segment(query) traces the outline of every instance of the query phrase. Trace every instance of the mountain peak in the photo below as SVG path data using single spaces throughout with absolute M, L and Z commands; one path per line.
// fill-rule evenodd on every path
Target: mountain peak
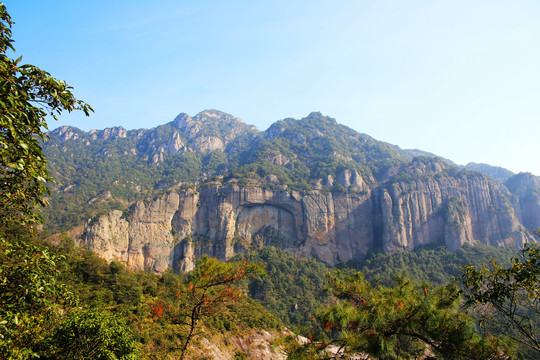
M 218 110 L 212 109 L 201 111 L 201 112 L 194 116 L 194 119 L 204 122 L 207 121 L 213 121 L 230 122 L 234 120 L 236 122 L 244 123 L 244 121 L 233 116 L 229 114 Z
M 56 136 L 62 140 L 63 141 L 71 140 L 75 140 L 79 138 L 83 132 L 79 129 L 75 127 L 69 126 L 61 126 L 49 132 L 50 137 L 51 136 Z
M 196 115 L 196 117 L 199 116 L 218 117 L 224 117 L 233 116 L 229 114 L 216 109 L 207 109 L 200 112 Z

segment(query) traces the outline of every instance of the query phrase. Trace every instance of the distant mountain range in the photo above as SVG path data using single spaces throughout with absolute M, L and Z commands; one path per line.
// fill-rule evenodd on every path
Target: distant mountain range
M 215 110 L 206 110 L 193 117 L 181 113 L 172 122 L 150 129 L 128 130 L 118 127 L 87 132 L 65 126 L 50 132 L 50 140 L 43 145 L 51 170 L 57 181 L 52 187 L 51 206 L 45 209 L 46 230 L 52 233 L 68 231 L 84 244 L 108 259 L 117 258 L 137 268 L 150 267 L 159 272 L 167 268 L 190 269 L 196 257 L 206 253 L 226 260 L 235 254 L 268 245 L 333 264 L 360 259 L 371 249 L 393 251 L 437 243 L 454 249 L 468 243 L 482 243 L 495 246 L 516 245 L 535 240 L 531 230 L 540 227 L 540 179 L 530 174 L 514 174 L 503 168 L 471 163 L 463 167 L 420 150 L 404 150 L 357 132 L 319 113 L 312 113 L 302 120 L 286 119 L 276 122 L 263 132 L 235 117 Z

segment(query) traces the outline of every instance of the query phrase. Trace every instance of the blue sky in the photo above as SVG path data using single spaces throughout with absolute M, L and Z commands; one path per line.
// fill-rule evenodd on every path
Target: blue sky
M 447 0 L 267 1 L 137 1 L 6 0 L 5 4 L 14 21 L 13 36 L 18 56 L 23 54 L 23 62 L 37 65 L 73 86 L 75 95 L 93 105 L 96 112 L 89 119 L 80 114 L 70 114 L 49 123 L 51 129 L 66 124 L 86 130 L 120 125 L 126 128 L 149 128 L 171 121 L 180 111 L 193 115 L 205 109 L 218 109 L 239 117 L 263 130 L 275 121 L 288 117 L 301 118 L 313 111 L 319 111 L 358 131 L 404 148 L 418 148 L 451 159 L 459 164 L 482 162 L 507 168 L 515 172 L 526 171 L 540 175 L 537 139 L 540 135 L 540 2 L 524 0 L 504 1 Z

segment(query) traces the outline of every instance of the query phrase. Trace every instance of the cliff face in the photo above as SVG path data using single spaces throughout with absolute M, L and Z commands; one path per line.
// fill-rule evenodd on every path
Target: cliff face
M 264 189 L 259 187 L 244 188 L 234 185 L 214 184 L 194 190 L 175 190 L 147 202 L 137 202 L 125 213 L 115 211 L 88 221 L 80 241 L 107 259 L 117 258 L 138 269 L 148 267 L 156 271 L 162 271 L 169 267 L 185 271 L 193 268 L 195 259 L 205 254 L 227 260 L 236 253 L 263 246 L 275 246 L 305 257 L 311 257 L 333 264 L 362 258 L 369 249 L 380 248 L 386 251 L 411 250 L 420 245 L 439 243 L 454 249 L 466 244 L 482 243 L 495 246 L 512 245 L 517 246 L 534 238 L 521 224 L 511 202 L 512 196 L 505 187 L 478 173 L 449 177 L 438 164 L 432 170 L 422 163 L 399 169 L 399 173 L 413 174 L 413 178 L 389 180 L 376 187 L 370 188 L 364 185 L 363 190 L 346 193 L 336 193 L 320 191 L 304 195 L 294 191 Z M 362 183 L 351 181 L 351 171 L 340 177 L 342 182 L 357 190 Z
M 518 208 L 520 212 L 520 217 L 524 226 L 528 229 L 535 230 L 540 227 L 540 178 L 531 174 L 526 173 L 522 173 L 512 177 L 505 182 L 506 187 L 518 198 Z
M 473 178 L 453 179 L 449 178 L 414 181 L 410 183 L 395 183 L 380 192 L 382 240 L 384 249 L 392 251 L 402 248 L 412 250 L 417 246 L 437 242 L 444 243 L 449 249 L 455 249 L 467 243 L 472 244 L 479 242 L 492 246 L 511 245 L 521 245 L 528 237 L 515 214 L 513 207 L 502 189 L 493 182 L 481 176 Z
M 107 215 L 97 217 L 87 221 L 81 242 L 108 260 L 117 258 L 136 268 L 149 267 L 156 271 L 162 271 L 170 267 L 187 271 L 193 268 L 195 258 L 207 254 L 223 259 L 231 258 L 235 253 L 265 246 L 279 247 L 306 257 L 314 257 L 331 264 L 362 257 L 368 249 L 373 247 L 373 223 L 371 213 L 372 204 L 369 196 L 320 194 L 302 196 L 298 193 L 257 188 L 241 188 L 237 186 L 215 187 L 204 187 L 198 191 L 173 191 L 148 203 L 139 202 L 132 206 L 128 215 L 118 211 L 113 211 Z
M 504 172 L 504 184 L 478 172 L 460 169 L 448 162 L 418 150 L 405 151 L 338 124 L 336 120 L 315 112 L 300 120 L 286 119 L 277 122 L 263 132 L 235 117 L 215 110 L 206 110 L 193 117 L 182 113 L 171 122 L 151 129 L 127 130 L 120 127 L 86 132 L 74 128 L 62 127 L 50 133 L 51 140 L 43 145 L 57 183 L 51 194 L 51 205 L 43 214 L 54 231 L 69 230 L 89 218 L 78 241 L 108 259 L 117 258 L 136 268 L 189 270 L 193 268 L 195 259 L 205 254 L 227 259 L 237 253 L 264 246 L 279 247 L 304 257 L 311 257 L 333 264 L 360 259 L 372 248 L 386 251 L 411 250 L 426 244 L 443 244 L 452 250 L 467 244 L 481 243 L 494 246 L 518 245 L 534 239 L 530 230 L 540 226 L 540 178 L 527 174 L 512 175 Z M 480 165 L 483 172 L 501 174 L 501 169 Z M 119 209 L 102 216 L 92 217 L 110 209 Z
M 437 242 L 445 244 L 449 249 L 455 249 L 467 243 L 472 244 L 479 242 L 493 246 L 513 245 L 517 247 L 531 237 L 519 222 L 519 207 L 517 211 L 511 201 L 515 199 L 504 186 L 477 172 L 456 172 L 455 168 L 439 162 L 414 161 L 391 172 L 397 174 L 388 180 L 379 191 L 382 219 L 379 226 L 382 230 L 382 246 L 385 250 L 392 251 L 402 248 L 412 250 L 417 246 Z

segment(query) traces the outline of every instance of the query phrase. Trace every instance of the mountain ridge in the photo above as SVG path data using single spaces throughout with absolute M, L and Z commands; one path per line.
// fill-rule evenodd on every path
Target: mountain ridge
M 540 221 L 540 182 L 516 175 L 508 179 L 511 189 L 479 172 L 457 167 L 442 158 L 421 156 L 429 153 L 407 150 L 379 141 L 340 124 L 334 119 L 315 112 L 300 120 L 288 118 L 275 123 L 263 132 L 233 116 L 216 110 L 205 110 L 192 117 L 182 112 L 172 122 L 149 129 L 125 130 L 122 126 L 87 132 L 74 128 L 63 127 L 49 132 L 51 139 L 43 147 L 58 182 L 52 189 L 51 208 L 44 211 L 48 227 L 53 233 L 85 223 L 78 240 L 109 259 L 117 257 L 138 268 L 146 266 L 162 272 L 167 266 L 189 271 L 196 257 L 207 254 L 226 259 L 237 253 L 265 245 L 280 247 L 305 257 L 313 257 L 331 264 L 361 259 L 369 250 L 379 248 L 386 251 L 409 250 L 431 243 L 441 243 L 452 249 L 479 242 L 493 246 L 518 245 L 533 239 L 525 223 Z
M 271 140 L 275 138 L 275 129 L 279 124 L 298 120 L 291 118 L 276 121 L 265 130 L 259 130 L 256 126 L 247 124 L 241 119 L 221 111 L 213 109 L 208 109 L 200 112 L 192 117 L 185 113 L 181 113 L 175 117 L 174 121 L 148 129 L 144 128 L 134 129 L 127 129 L 121 126 L 115 126 L 102 129 L 92 129 L 87 132 L 76 127 L 65 125 L 52 130 L 48 134 L 51 136 L 59 136 L 63 141 L 68 140 L 72 137 L 77 138 L 82 134 L 89 134 L 92 138 L 101 137 L 105 139 L 119 137 L 125 137 L 129 134 L 137 134 L 138 138 L 142 134 L 164 126 L 172 126 L 178 128 L 186 128 L 185 119 L 195 119 L 207 124 L 209 119 L 221 121 L 225 120 L 230 123 L 232 120 L 244 125 L 252 131 L 256 131 L 264 135 L 267 140 Z M 430 152 L 418 149 L 399 149 L 409 155 L 410 159 L 420 156 L 429 157 L 437 157 L 455 166 L 466 168 L 466 169 L 479 171 L 497 180 L 504 182 L 516 173 L 499 166 L 481 163 L 470 162 L 465 165 L 459 165 L 449 159 L 440 157 Z M 358 134 L 374 140 L 370 136 L 338 123 L 334 118 L 326 117 L 332 119 L 335 124 L 348 129 Z M 312 112 L 304 119 L 308 119 L 314 115 L 319 116 L 324 116 L 319 112 Z M 384 144 L 397 148 L 398 146 L 387 143 Z

